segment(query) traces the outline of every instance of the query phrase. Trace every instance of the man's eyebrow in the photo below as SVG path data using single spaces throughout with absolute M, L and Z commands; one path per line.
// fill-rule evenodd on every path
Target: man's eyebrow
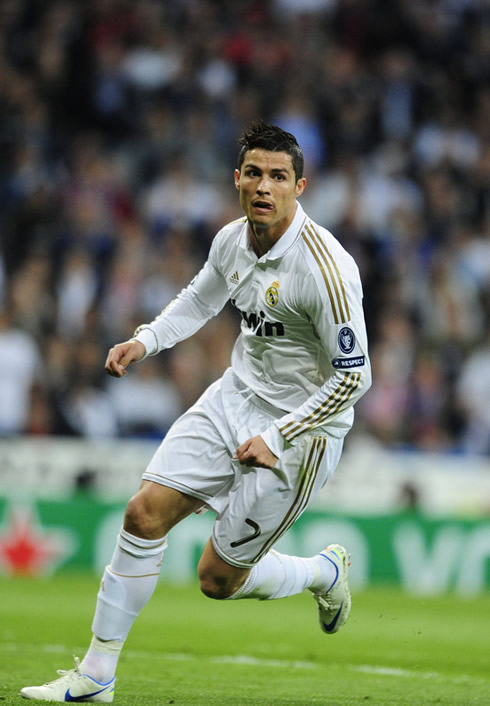
M 287 175 L 290 171 L 288 167 L 273 167 L 270 171 L 276 173 L 280 173 L 285 172 Z M 248 162 L 244 164 L 244 168 L 252 168 L 261 171 L 263 171 L 263 169 L 257 165 L 253 163 L 248 163 Z

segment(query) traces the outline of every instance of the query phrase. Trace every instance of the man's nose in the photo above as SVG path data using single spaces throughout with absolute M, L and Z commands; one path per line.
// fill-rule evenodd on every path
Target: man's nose
M 264 178 L 262 178 L 259 183 L 257 189 L 258 193 L 269 193 L 269 184 L 268 179 Z

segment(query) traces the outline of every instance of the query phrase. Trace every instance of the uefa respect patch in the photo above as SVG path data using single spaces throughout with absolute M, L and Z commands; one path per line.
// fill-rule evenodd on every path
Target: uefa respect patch
M 365 356 L 356 356 L 358 357 L 340 358 L 336 358 L 332 360 L 332 364 L 335 369 L 345 369 L 359 367 L 364 366 L 365 362 Z
M 350 328 L 346 326 L 341 329 L 338 335 L 338 344 L 340 349 L 343 353 L 347 355 L 351 353 L 354 349 L 356 340 L 354 333 Z

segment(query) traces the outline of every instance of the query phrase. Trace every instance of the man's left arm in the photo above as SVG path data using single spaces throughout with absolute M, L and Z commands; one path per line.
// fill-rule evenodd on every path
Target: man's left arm
M 330 297 L 322 295 L 321 287 L 316 288 L 309 304 L 309 315 L 324 346 L 333 369 L 332 375 L 301 406 L 277 420 L 266 430 L 260 436 L 271 453 L 278 458 L 284 450 L 295 444 L 304 433 L 314 431 L 316 427 L 336 426 L 336 420 L 355 404 L 371 385 L 371 369 L 368 354 L 367 337 L 362 302 L 362 287 L 358 271 L 356 267 L 342 281 L 343 290 L 342 295 L 344 303 L 341 316 L 332 310 Z

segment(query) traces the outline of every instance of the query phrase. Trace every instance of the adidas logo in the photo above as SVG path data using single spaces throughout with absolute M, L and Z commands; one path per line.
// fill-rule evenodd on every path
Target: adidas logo
M 232 274 L 229 279 L 231 283 L 235 284 L 239 284 L 239 276 L 237 271 L 234 271 L 236 272 Z

